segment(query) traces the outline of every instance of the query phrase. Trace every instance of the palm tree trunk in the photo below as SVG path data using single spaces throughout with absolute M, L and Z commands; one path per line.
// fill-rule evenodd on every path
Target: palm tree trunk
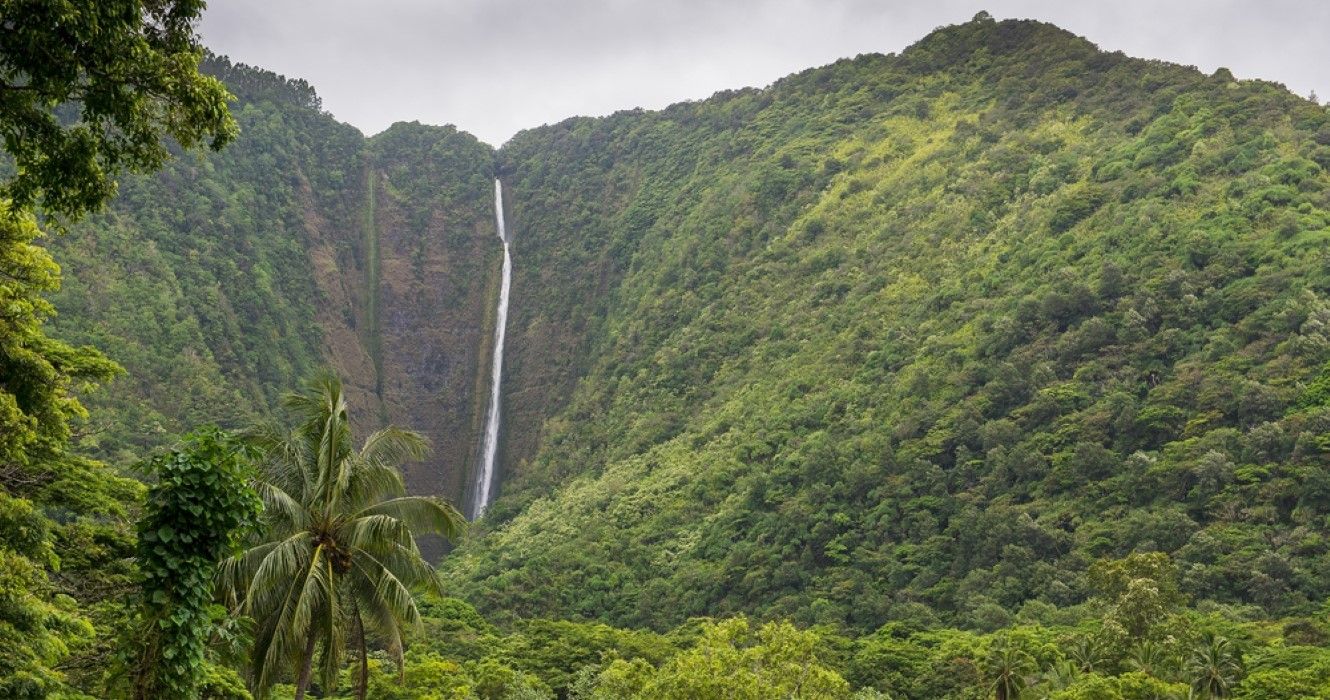
M 303 657 L 301 670 L 298 679 L 294 700 L 304 700 L 307 688 L 310 681 L 315 643 L 315 637 L 311 626 Z
M 362 617 L 359 612 L 358 605 L 353 599 L 353 606 L 356 629 L 357 643 L 360 655 L 360 664 L 357 694 L 357 700 L 366 700 L 367 693 L 368 669 L 367 648 Z

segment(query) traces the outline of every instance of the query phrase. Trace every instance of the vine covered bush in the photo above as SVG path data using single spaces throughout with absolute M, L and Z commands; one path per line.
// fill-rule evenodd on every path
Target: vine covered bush
M 248 462 L 239 444 L 216 428 L 204 428 L 186 437 L 182 448 L 154 458 L 147 466 L 158 482 L 151 487 L 139 531 L 138 561 L 142 571 L 142 608 L 146 629 L 134 681 L 134 693 L 137 698 L 192 697 L 199 681 L 208 671 L 205 655 L 207 639 L 213 626 L 210 610 L 213 593 L 213 578 L 220 560 L 239 545 L 242 536 L 257 523 L 262 504 L 250 483 Z

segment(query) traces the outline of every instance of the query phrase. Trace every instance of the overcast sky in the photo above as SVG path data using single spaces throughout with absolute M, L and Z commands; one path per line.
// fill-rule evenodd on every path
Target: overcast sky
M 397 120 L 456 125 L 497 147 L 518 131 L 578 115 L 600 115 L 632 107 L 659 108 L 680 100 L 704 98 L 721 89 L 766 85 L 789 73 L 864 52 L 898 52 L 938 26 L 966 21 L 982 9 L 999 18 L 1034 18 L 1052 22 L 1086 37 L 1106 49 L 1197 66 L 1208 72 L 1226 65 L 1240 78 L 1257 77 L 1282 82 L 1298 94 L 1330 98 L 1330 0 L 987 0 L 211 0 L 200 29 L 206 43 L 219 54 L 312 82 L 332 114 L 373 135 Z

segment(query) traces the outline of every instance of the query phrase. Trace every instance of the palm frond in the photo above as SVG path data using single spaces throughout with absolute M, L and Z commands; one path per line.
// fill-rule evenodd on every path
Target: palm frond
M 291 535 L 268 550 L 264 555 L 247 582 L 247 593 L 242 604 L 242 610 L 256 617 L 267 613 L 281 597 L 280 593 L 287 584 L 307 571 L 316 554 L 310 533 L 301 531 Z
M 371 580 L 370 576 L 378 570 L 375 566 L 353 565 L 355 575 L 349 581 L 356 599 L 363 626 L 367 634 L 385 646 L 400 670 L 403 662 L 402 656 L 405 645 L 405 631 L 400 619 L 394 613 L 390 606 L 377 596 L 377 580 Z
M 423 587 L 426 591 L 438 595 L 444 595 L 443 582 L 436 568 L 425 561 L 415 543 L 411 541 L 410 546 L 395 545 L 388 554 L 379 558 L 395 576 L 411 587 Z
M 265 480 L 280 488 L 298 499 L 303 499 L 310 489 L 315 475 L 310 473 L 308 456 L 304 439 L 275 425 L 258 425 L 242 433 L 242 440 L 260 454 L 259 466 Z
M 319 627 L 324 640 L 323 651 L 320 661 L 320 683 L 326 691 L 337 687 L 338 677 L 346 646 L 346 628 L 337 575 L 331 558 L 325 557 L 322 568 L 321 578 L 326 586 L 326 599 L 320 609 L 323 618 Z
M 306 528 L 310 523 L 310 514 L 298 500 L 279 485 L 266 481 L 257 481 L 254 486 L 264 505 L 264 512 L 272 525 L 280 525 L 276 529 L 277 533 Z
M 372 515 L 388 515 L 402 522 L 414 535 L 429 534 L 437 534 L 453 539 L 459 537 L 466 526 L 466 519 L 452 505 L 438 498 L 421 496 L 405 496 L 373 504 L 357 512 L 352 518 L 357 518 Z
M 373 432 L 366 440 L 359 453 L 361 458 L 367 462 L 371 463 L 395 466 L 407 461 L 419 461 L 428 455 L 429 449 L 428 440 L 421 433 L 392 426 Z
M 423 590 L 442 595 L 442 580 L 437 570 L 423 559 L 418 549 L 410 544 L 387 543 L 374 547 L 368 547 L 355 550 L 375 560 L 378 565 L 386 569 L 406 586 L 414 590 Z
M 318 421 L 321 416 L 328 412 L 328 406 L 336 404 L 336 399 L 342 395 L 342 384 L 339 378 L 329 370 L 323 369 L 316 372 L 305 384 L 302 391 L 289 392 L 282 397 L 281 402 L 284 407 L 301 419 L 305 427 Z
M 298 630 L 310 629 L 323 609 L 331 607 L 333 600 L 333 579 L 329 554 L 323 545 L 317 545 L 314 550 L 302 589 L 295 602 L 291 617 L 291 626 Z
M 226 558 L 221 561 L 214 576 L 214 586 L 221 597 L 237 601 L 243 597 L 248 588 L 254 572 L 271 550 L 281 543 L 276 541 L 262 543 Z
M 353 519 L 345 523 L 338 531 L 336 538 L 350 548 L 366 549 L 370 550 L 396 543 L 401 543 L 412 540 L 411 530 L 400 520 L 388 514 L 368 514 Z
M 400 470 L 394 466 L 384 465 L 365 461 L 356 456 L 351 459 L 351 476 L 346 492 L 340 502 L 340 508 L 345 512 L 356 512 L 370 504 L 405 495 L 406 489 Z
M 362 574 L 372 584 L 374 591 L 373 599 L 383 606 L 386 612 L 392 616 L 399 626 L 408 627 L 420 627 L 420 617 L 414 598 L 408 586 L 401 581 L 397 576 L 374 557 L 360 549 L 352 555 L 352 566 L 359 569 Z
M 309 563 L 300 574 L 289 579 L 280 607 L 273 615 L 255 618 L 264 620 L 265 633 L 262 645 L 257 642 L 252 656 L 256 685 L 261 689 L 266 689 L 274 683 L 284 660 L 299 658 L 299 640 L 313 633 L 307 622 L 300 625 L 295 618 L 298 609 L 312 610 L 312 601 L 304 600 L 307 594 L 313 594 L 319 589 L 313 579 L 323 552 L 322 547 L 316 547 L 311 554 Z
M 374 562 L 375 566 L 383 568 L 408 588 L 423 588 L 431 593 L 442 594 L 442 581 L 436 569 L 425 561 L 414 541 L 408 538 L 406 541 L 389 542 L 379 541 L 369 543 L 364 547 L 353 550 L 353 554 L 359 554 Z

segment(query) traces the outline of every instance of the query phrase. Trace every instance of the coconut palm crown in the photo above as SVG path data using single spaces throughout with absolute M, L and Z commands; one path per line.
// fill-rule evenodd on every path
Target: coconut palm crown
M 392 426 L 373 433 L 355 450 L 342 383 L 328 372 L 314 378 L 303 391 L 286 396 L 283 403 L 298 420 L 291 430 L 268 425 L 251 431 L 250 438 L 261 457 L 258 489 L 265 505 L 266 526 L 254 545 L 224 562 L 218 573 L 219 589 L 237 611 L 257 621 L 250 665 L 250 683 L 259 698 L 290 668 L 296 683 L 296 698 L 304 698 L 316 656 L 320 685 L 326 690 L 335 686 L 349 644 L 359 658 L 358 692 L 364 698 L 367 669 L 366 654 L 370 640 L 380 643 L 401 665 L 405 631 L 420 624 L 413 591 L 441 589 L 437 571 L 423 559 L 414 537 L 429 533 L 456 538 L 466 521 L 454 507 L 437 498 L 406 495 L 399 464 L 424 457 L 427 445 L 422 435 Z

